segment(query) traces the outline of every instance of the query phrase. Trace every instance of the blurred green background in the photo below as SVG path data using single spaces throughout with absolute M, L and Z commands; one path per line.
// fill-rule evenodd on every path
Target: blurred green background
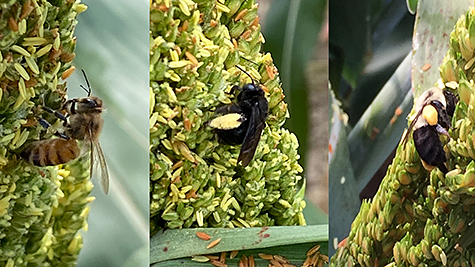
M 299 141 L 300 164 L 305 168 L 303 174 L 307 182 L 306 196 L 307 208 L 303 211 L 308 224 L 328 223 L 328 217 L 328 99 L 328 26 L 327 9 L 328 2 L 324 0 L 297 0 L 293 1 L 281 0 L 258 0 L 261 30 L 266 41 L 263 46 L 263 51 L 270 52 L 278 69 L 290 115 L 284 127 L 295 133 Z
M 92 194 L 97 198 L 91 205 L 88 223 L 90 229 L 83 233 L 84 245 L 79 257 L 78 266 L 148 266 L 149 231 L 148 115 L 149 111 L 148 68 L 149 40 L 148 27 L 149 1 L 105 1 L 83 0 L 84 4 L 88 5 L 88 10 L 78 16 L 78 23 L 75 34 L 77 38 L 76 57 L 73 62 L 77 69 L 73 76 L 67 79 L 69 98 L 86 96 L 85 92 L 78 86 L 86 84 L 79 69 L 85 70 L 92 87 L 92 94 L 103 99 L 106 110 L 103 116 L 105 121 L 104 127 L 100 140 L 108 166 L 111 185 L 107 197 L 101 190 L 98 177 L 93 177 L 94 188 Z

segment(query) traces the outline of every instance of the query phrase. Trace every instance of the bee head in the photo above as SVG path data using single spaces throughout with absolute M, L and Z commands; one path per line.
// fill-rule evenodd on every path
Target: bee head
M 78 101 L 77 108 L 78 112 L 94 112 L 96 111 L 101 112 L 103 103 L 101 99 L 100 99 L 96 97 L 92 96 L 90 97 L 80 98 Z
M 260 88 L 253 83 L 249 83 L 249 84 L 244 85 L 242 89 L 243 92 L 254 92 L 261 91 Z
M 72 114 L 81 113 L 85 113 L 102 112 L 103 108 L 103 104 L 102 100 L 96 97 L 92 96 L 91 97 L 77 98 L 72 99 L 67 101 L 64 105 L 63 109 L 65 109 L 68 113 Z
M 250 99 L 255 96 L 259 96 L 263 97 L 264 96 L 264 92 L 260 87 L 260 86 L 254 84 L 254 83 L 250 83 L 245 85 L 242 87 L 241 95 L 243 95 L 239 98 L 244 99 Z
M 446 108 L 448 115 L 452 117 L 455 111 L 455 108 L 458 102 L 458 99 L 456 95 L 448 90 L 444 90 L 443 92 L 446 100 Z
M 257 85 L 251 75 L 239 66 L 237 64 L 236 67 L 246 74 L 251 79 L 252 83 L 245 84 L 242 88 L 236 87 L 241 91 L 239 95 L 238 96 L 238 101 L 245 100 L 249 100 L 257 96 L 258 97 L 264 97 L 264 92 L 258 83 Z

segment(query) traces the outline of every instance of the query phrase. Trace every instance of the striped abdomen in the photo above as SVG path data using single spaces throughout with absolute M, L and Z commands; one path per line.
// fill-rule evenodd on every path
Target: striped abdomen
M 32 164 L 38 166 L 52 166 L 66 163 L 78 157 L 80 153 L 76 140 L 72 139 L 67 140 L 60 138 L 54 138 L 56 139 L 43 140 L 34 142 L 21 153 L 21 156 L 27 160 Z

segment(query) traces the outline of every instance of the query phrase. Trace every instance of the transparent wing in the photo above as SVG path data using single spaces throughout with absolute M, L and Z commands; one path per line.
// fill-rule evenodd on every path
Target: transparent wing
M 404 137 L 402 144 L 405 146 L 406 143 L 408 139 L 409 134 L 411 133 L 419 117 L 421 116 L 422 112 L 423 109 L 420 109 L 417 113 L 410 125 Z
M 432 95 L 433 94 L 429 93 L 423 98 L 423 102 L 416 104 L 416 108 L 418 108 L 418 110 L 411 123 L 406 133 L 402 142 L 402 143 L 404 147 L 408 139 L 409 134 L 410 134 L 418 121 L 419 118 L 422 114 L 424 107 L 430 102 L 429 100 Z M 418 102 L 419 102 L 419 100 L 415 101 Z
M 91 141 L 91 160 L 90 173 L 91 177 L 96 173 L 100 173 L 102 189 L 107 196 L 109 189 L 109 177 L 108 170 L 104 155 L 101 147 L 99 142 L 97 141 L 95 142 Z M 100 168 L 100 170 L 97 169 L 97 168 L 98 164 Z M 99 164 L 96 163 L 99 161 Z M 97 170 L 99 171 L 94 171 Z
M 94 146 L 97 153 L 96 153 L 98 157 L 101 173 L 101 182 L 102 188 L 105 194 L 108 194 L 109 188 L 109 177 L 108 170 L 103 152 L 99 142 L 96 142 L 92 144 Z

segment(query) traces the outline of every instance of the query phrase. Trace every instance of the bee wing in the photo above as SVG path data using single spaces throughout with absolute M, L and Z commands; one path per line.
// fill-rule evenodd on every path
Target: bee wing
M 411 132 L 422 113 L 423 109 L 422 107 L 417 113 L 410 125 L 404 137 L 402 144 L 405 145 L 407 141 L 408 137 L 408 136 Z
M 252 112 L 249 119 L 249 126 L 242 144 L 240 152 L 238 159 L 238 162 L 242 161 L 242 166 L 245 167 L 249 164 L 252 159 L 254 155 L 263 130 L 265 126 L 265 122 L 266 114 L 262 114 L 259 108 L 258 103 L 252 107 Z
M 418 111 L 416 115 L 410 125 L 404 137 L 402 144 L 405 145 L 407 141 L 409 133 L 411 132 L 418 120 L 420 116 L 421 116 L 425 106 L 428 105 L 433 94 L 433 92 L 429 90 L 424 93 L 427 95 L 422 95 L 419 97 L 423 97 L 422 100 L 417 99 L 416 104 L 416 108 L 418 108 Z
M 96 161 L 98 160 L 99 162 L 102 188 L 105 194 L 107 195 L 109 190 L 109 177 L 108 170 L 104 155 L 101 147 L 99 142 L 97 141 L 98 142 L 91 141 L 91 159 L 90 174 L 92 178 L 93 171 L 97 165 Z

